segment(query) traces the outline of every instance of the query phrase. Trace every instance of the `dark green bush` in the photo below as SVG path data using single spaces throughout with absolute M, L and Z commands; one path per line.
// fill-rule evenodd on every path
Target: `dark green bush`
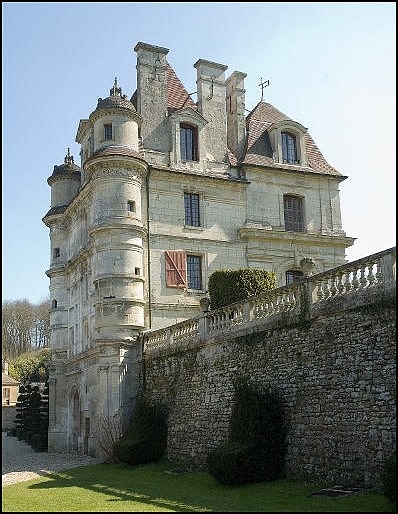
M 243 483 L 251 483 L 274 480 L 283 477 L 283 472 L 287 447 L 286 442 L 286 429 L 281 401 L 277 393 L 269 387 L 255 384 L 246 377 L 238 377 L 233 382 L 235 391 L 230 421 L 230 431 L 228 443 L 219 446 L 208 454 L 207 463 L 209 473 L 222 483 L 236 484 Z
M 163 457 L 165 446 L 158 442 L 147 438 L 138 440 L 133 438 L 133 436 L 127 436 L 120 439 L 114 444 L 114 453 L 118 460 L 134 465 L 137 464 L 141 464 L 158 461 Z
M 394 452 L 387 460 L 385 463 L 383 473 L 383 492 L 385 496 L 395 503 L 396 499 L 396 455 Z
M 115 457 L 122 462 L 130 464 L 136 464 L 154 462 L 161 459 L 165 453 L 167 442 L 167 412 L 163 405 L 155 402 L 151 403 L 144 398 L 138 399 L 130 429 L 126 435 L 117 441 L 115 443 L 113 448 Z
M 255 446 L 245 443 L 235 441 L 225 443 L 220 445 L 216 448 L 208 453 L 207 458 L 207 466 L 209 473 L 219 482 L 228 485 L 236 485 L 253 482 L 253 474 L 255 471 L 250 460 Z
M 263 269 L 251 268 L 234 270 L 217 270 L 210 275 L 208 283 L 208 288 L 210 300 L 210 309 L 217 309 L 238 301 L 244 300 L 250 296 L 261 294 L 276 288 L 276 277 L 274 272 Z

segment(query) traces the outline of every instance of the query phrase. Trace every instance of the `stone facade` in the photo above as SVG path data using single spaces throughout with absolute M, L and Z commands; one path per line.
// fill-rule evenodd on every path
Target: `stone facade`
M 192 319 L 183 326 L 144 333 L 145 387 L 148 397 L 166 404 L 169 410 L 168 457 L 190 468 L 205 468 L 207 452 L 227 440 L 233 395 L 232 379 L 238 375 L 246 375 L 258 383 L 270 385 L 280 393 L 284 407 L 288 429 L 287 475 L 292 478 L 363 487 L 382 487 L 381 475 L 385 461 L 396 449 L 396 354 L 395 271 L 389 265 L 383 280 L 380 273 L 374 284 L 365 279 L 361 286 L 343 287 L 325 296 L 319 285 L 343 284 L 353 269 L 342 266 L 329 276 L 315 276 L 300 285 L 274 291 L 269 295 L 202 315 L 196 326 Z M 381 257 L 395 263 L 395 248 L 392 252 L 374 256 L 373 263 Z M 358 261 L 355 275 L 365 277 L 366 261 Z M 265 308 L 273 304 L 265 316 Z
M 137 89 L 129 100 L 115 80 L 108 97 L 99 99 L 96 108 L 78 124 L 76 139 L 81 147 L 79 167 L 68 151 L 63 164 L 55 166 L 48 182 L 51 188 L 51 206 L 43 219 L 50 232 L 50 266 L 46 273 L 50 280 L 52 368 L 50 378 L 50 451 L 77 451 L 100 456 L 99 432 L 105 421 L 121 415 L 123 425 L 129 420 L 138 390 L 141 365 L 140 334 L 145 330 L 165 327 L 195 317 L 200 311 L 200 301 L 206 296 L 208 278 L 213 271 L 224 268 L 261 267 L 275 272 L 279 286 L 311 273 L 320 273 L 345 263 L 345 249 L 355 241 L 342 230 L 339 200 L 339 185 L 346 177 L 329 165 L 304 126 L 262 101 L 245 117 L 244 73 L 236 71 L 226 78 L 226 65 L 199 59 L 196 63 L 197 89 L 195 101 L 188 93 L 167 60 L 168 49 L 139 42 L 134 49 L 137 55 Z M 311 268 L 303 269 L 304 262 L 311 262 Z

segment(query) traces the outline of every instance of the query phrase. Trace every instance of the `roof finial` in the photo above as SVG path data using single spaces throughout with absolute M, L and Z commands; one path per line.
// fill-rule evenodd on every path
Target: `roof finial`
M 68 146 L 67 153 L 67 154 L 64 160 L 65 164 L 73 164 L 74 160 L 73 162 L 73 156 L 70 155 L 70 149 Z
M 110 95 L 113 96 L 121 95 L 121 89 L 122 88 L 118 87 L 117 81 L 117 77 L 115 77 L 114 84 L 110 91 Z
M 269 86 L 269 80 L 267 80 L 263 82 L 262 78 L 260 78 L 260 82 L 261 81 L 259 85 L 261 88 L 262 89 L 261 94 L 261 101 L 263 101 L 263 96 L 265 87 Z

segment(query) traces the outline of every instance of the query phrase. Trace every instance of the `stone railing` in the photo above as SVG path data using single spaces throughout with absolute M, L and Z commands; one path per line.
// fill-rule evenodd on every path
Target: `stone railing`
M 176 349 L 180 347 L 211 339 L 222 334 L 226 337 L 230 335 L 235 335 L 251 326 L 255 329 L 266 325 L 282 315 L 297 316 L 305 312 L 309 317 L 316 307 L 320 307 L 321 303 L 336 297 L 347 297 L 359 291 L 370 292 L 370 290 L 385 291 L 395 290 L 396 284 L 396 246 L 389 249 L 340 266 L 327 271 L 307 278 L 300 282 L 278 288 L 261 295 L 250 297 L 243 301 L 234 303 L 219 309 L 205 313 L 165 328 L 145 331 L 143 335 L 144 351 L 154 351 L 172 347 Z

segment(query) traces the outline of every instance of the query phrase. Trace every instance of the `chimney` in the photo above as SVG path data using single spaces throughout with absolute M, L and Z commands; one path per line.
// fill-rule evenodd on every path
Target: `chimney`
M 166 77 L 167 63 L 166 56 L 169 51 L 168 49 L 139 42 L 134 49 L 137 54 L 137 111 L 142 116 L 143 120 L 141 128 L 141 132 L 144 148 L 162 152 L 169 152 L 169 140 L 166 126 L 167 118 L 167 81 Z
M 197 96 L 198 110 L 208 122 L 202 129 L 202 132 L 206 147 L 208 160 L 218 162 L 225 162 L 226 158 L 227 140 L 227 126 L 225 105 L 226 97 L 225 71 L 228 66 L 200 59 L 193 65 L 197 70 Z
M 244 80 L 247 74 L 235 70 L 226 81 L 227 89 L 227 100 L 226 104 L 227 118 L 227 139 L 228 147 L 234 154 L 239 161 L 242 157 L 245 143 L 246 132 L 245 109 L 245 97 Z
M 9 365 L 7 361 L 5 359 L 3 362 L 3 371 L 7 376 L 9 373 Z

